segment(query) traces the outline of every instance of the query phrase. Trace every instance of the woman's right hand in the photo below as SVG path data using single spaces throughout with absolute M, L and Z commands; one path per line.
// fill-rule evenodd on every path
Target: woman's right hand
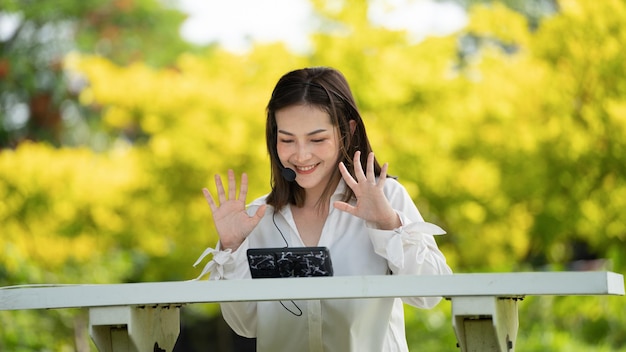
M 244 172 L 241 177 L 241 182 L 238 198 L 236 195 L 236 184 L 235 175 L 233 170 L 228 170 L 228 197 L 226 194 L 220 175 L 215 175 L 215 180 L 219 203 L 218 205 L 209 191 L 203 187 L 203 193 L 211 209 L 214 221 L 220 240 L 222 250 L 229 249 L 235 251 L 258 224 L 265 213 L 266 205 L 261 205 L 253 216 L 249 216 L 246 211 L 246 200 L 248 184 L 247 176 Z

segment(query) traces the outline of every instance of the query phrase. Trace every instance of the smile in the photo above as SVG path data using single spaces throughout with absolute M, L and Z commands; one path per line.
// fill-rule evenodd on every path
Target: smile
M 313 170 L 315 167 L 319 165 L 319 163 L 317 164 L 305 166 L 296 166 L 297 171 L 302 173 L 306 173 Z

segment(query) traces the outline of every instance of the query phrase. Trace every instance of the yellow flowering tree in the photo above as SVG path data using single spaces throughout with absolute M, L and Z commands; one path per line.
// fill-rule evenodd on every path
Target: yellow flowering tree
M 404 184 L 427 220 L 442 225 L 449 234 L 437 240 L 456 272 L 543 270 L 575 270 L 582 266 L 624 272 L 624 255 L 626 184 L 625 179 L 626 81 L 621 43 L 626 43 L 626 5 L 621 1 L 561 0 L 559 12 L 531 26 L 525 17 L 497 3 L 471 7 L 469 25 L 457 34 L 411 42 L 405 33 L 376 27 L 367 20 L 367 3 L 351 1 L 332 6 L 323 1 L 312 1 L 320 16 L 336 25 L 312 36 L 313 48 L 310 54 L 295 55 L 279 44 L 257 45 L 247 54 L 231 54 L 214 46 L 201 53 L 183 53 L 166 68 L 156 68 L 142 61 L 122 65 L 98 55 L 72 53 L 64 61 L 65 73 L 82 76 L 89 83 L 79 94 L 79 103 L 99 116 L 110 146 L 102 152 L 84 148 L 56 148 L 40 143 L 22 143 L 14 150 L 0 151 L 0 225 L 1 231 L 0 284 L 59 282 L 63 283 L 186 280 L 200 273 L 190 266 L 204 248 L 218 240 L 200 189 L 213 184 L 213 175 L 230 169 L 250 175 L 250 200 L 269 191 L 268 161 L 264 139 L 264 109 L 276 80 L 290 69 L 315 65 L 335 66 L 347 75 L 362 111 L 376 154 Z M 520 348 L 529 351 L 561 350 L 608 351 L 624 350 L 624 317 L 611 313 L 624 310 L 623 298 L 548 298 L 538 297 L 521 302 Z M 407 327 L 410 347 L 421 350 L 448 351 L 456 344 L 446 303 L 429 312 L 407 309 Z M 1 345 L 36 350 L 43 344 L 15 342 L 38 339 L 20 326 L 35 323 L 26 313 L 8 323 L 14 313 L 1 313 Z M 56 327 L 46 341 L 54 341 L 58 350 L 71 349 L 71 338 L 60 338 L 84 321 L 84 316 L 60 312 L 51 321 L 66 321 L 68 314 L 75 323 Z

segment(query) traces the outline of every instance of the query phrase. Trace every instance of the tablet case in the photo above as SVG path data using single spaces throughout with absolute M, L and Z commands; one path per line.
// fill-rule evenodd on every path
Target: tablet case
M 333 269 L 329 251 L 327 247 L 284 247 L 282 248 L 252 248 L 247 250 L 247 256 L 252 278 L 273 278 L 327 276 L 333 276 Z

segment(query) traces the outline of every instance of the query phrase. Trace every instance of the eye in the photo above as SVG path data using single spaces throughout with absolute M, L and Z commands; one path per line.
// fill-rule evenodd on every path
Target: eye
M 282 143 L 291 143 L 294 141 L 291 139 L 279 139 L 279 142 Z
M 326 138 L 322 138 L 320 139 L 313 139 L 312 142 L 316 143 L 320 143 L 326 141 Z

